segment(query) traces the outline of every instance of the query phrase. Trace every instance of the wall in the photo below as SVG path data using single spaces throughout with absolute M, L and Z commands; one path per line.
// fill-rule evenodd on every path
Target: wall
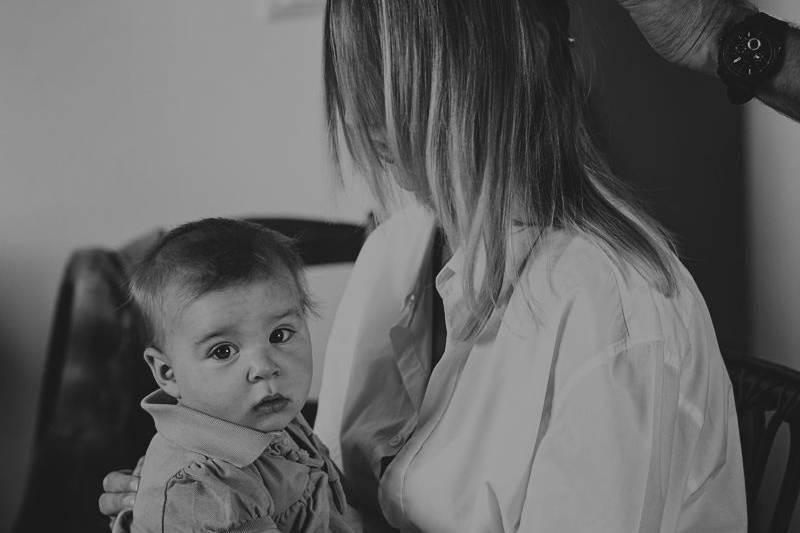
M 743 159 L 742 154 L 742 122 L 740 109 L 728 104 L 723 86 L 714 79 L 675 67 L 663 60 L 652 51 L 627 14 L 612 0 L 575 2 L 574 25 L 579 48 L 593 52 L 591 94 L 599 125 L 598 130 L 608 147 L 612 168 L 634 191 L 661 223 L 674 233 L 681 258 L 693 275 L 708 304 L 722 351 L 727 357 L 745 354 L 749 341 L 748 287 Z
M 7 0 L 0 3 L 0 303 L 0 352 L 3 364 L 0 381 L 0 446 L 5 464 L 0 480 L 0 531 L 7 530 L 18 501 L 30 457 L 29 450 L 48 329 L 60 274 L 71 249 L 91 245 L 116 247 L 154 227 L 212 215 L 308 215 L 360 221 L 367 210 L 362 197 L 334 199 L 327 175 L 321 104 L 321 13 L 275 22 L 268 20 L 265 0 L 214 1 L 210 0 L 72 0 L 66 3 L 41 0 Z M 337 281 L 324 283 L 316 291 L 334 299 L 347 272 L 336 272 Z M 316 338 L 325 337 L 325 322 L 316 325 Z
M 750 258 L 752 269 L 751 290 L 752 314 L 752 354 L 800 370 L 800 282 L 797 275 L 800 270 L 800 163 L 800 124 L 792 121 L 759 103 L 751 103 L 745 107 L 745 148 L 748 198 Z M 759 514 L 768 516 L 770 508 L 763 503 L 772 500 L 779 485 L 788 447 L 788 431 L 783 428 L 776 440 L 776 453 L 770 456 Z M 786 20 L 800 22 L 800 5 L 794 0 L 767 0 L 758 4 L 761 10 Z M 796 506 L 790 531 L 800 531 L 800 502 Z
M 800 125 L 760 104 L 749 104 L 746 108 L 746 146 L 753 275 L 752 295 L 753 309 L 753 352 L 762 357 L 800 369 L 800 292 L 800 283 L 796 277 L 800 267 L 800 172 Z M 800 21 L 800 4 L 791 0 L 769 0 L 759 6 L 764 11 L 789 20 Z

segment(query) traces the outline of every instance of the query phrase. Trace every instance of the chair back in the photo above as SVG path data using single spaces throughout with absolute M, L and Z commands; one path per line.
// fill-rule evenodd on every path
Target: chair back
M 767 464 L 779 429 L 786 424 L 789 431 L 790 444 L 782 482 L 769 522 L 767 533 L 788 533 L 800 489 L 800 373 L 787 367 L 752 357 L 745 357 L 726 361 L 733 386 L 738 415 L 744 465 L 750 533 L 754 533 L 762 521 L 758 515 L 758 501 Z
M 97 509 L 102 479 L 109 471 L 133 466 L 146 449 L 155 431 L 152 419 L 139 406 L 141 399 L 154 388 L 152 377 L 142 359 L 144 340 L 141 327 L 128 299 L 127 286 L 131 268 L 158 240 L 164 232 L 159 230 L 150 233 L 119 250 L 85 249 L 74 252 L 67 265 L 57 298 L 45 366 L 34 444 L 33 462 L 25 494 L 13 531 L 17 533 L 37 533 L 45 531 L 108 532 L 108 521 Z M 296 247 L 307 266 L 354 262 L 366 236 L 367 228 L 362 225 L 287 218 L 253 218 L 249 219 L 295 239 Z M 311 401 L 303 410 L 308 419 L 313 419 L 317 407 Z

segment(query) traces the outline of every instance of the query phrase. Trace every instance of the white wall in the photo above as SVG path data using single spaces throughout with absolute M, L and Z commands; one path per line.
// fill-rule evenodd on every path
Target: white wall
M 800 368 L 800 236 L 800 125 L 757 103 L 751 103 L 745 109 L 745 147 L 749 188 L 749 242 L 751 274 L 752 336 L 752 355 L 780 363 L 796 369 Z M 784 467 L 789 431 L 781 431 L 776 441 L 777 454 L 770 458 L 763 490 L 766 501 L 778 490 L 780 475 Z M 795 0 L 768 0 L 758 4 L 761 10 L 783 19 L 800 23 L 800 4 Z M 796 505 L 791 531 L 800 531 L 800 505 Z M 761 515 L 769 515 L 770 509 L 762 505 Z
M 745 143 L 748 164 L 751 238 L 753 343 L 754 354 L 800 370 L 800 280 L 797 275 L 800 270 L 800 148 L 800 124 L 784 117 L 763 105 L 755 103 L 747 105 L 746 114 L 747 127 Z M 770 0 L 760 4 L 761 10 L 789 20 L 800 22 L 800 4 L 795 0 Z
M 334 199 L 328 180 L 321 105 L 321 12 L 300 18 L 271 21 L 266 15 L 266 0 L 73 0 L 69 1 L 5 0 L 0 3 L 0 303 L 0 351 L 3 369 L 0 373 L 0 448 L 5 463 L 0 480 L 0 531 L 6 531 L 18 502 L 27 467 L 45 346 L 59 277 L 71 249 L 91 245 L 115 247 L 154 227 L 212 215 L 303 215 L 361 221 L 367 208 L 363 197 Z M 345 274 L 317 291 L 335 297 Z M 324 338 L 325 323 L 314 336 Z

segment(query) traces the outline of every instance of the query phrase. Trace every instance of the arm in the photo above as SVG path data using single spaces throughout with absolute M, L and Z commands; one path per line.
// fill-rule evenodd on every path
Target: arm
M 653 49 L 669 62 L 716 77 L 719 39 L 726 30 L 752 13 L 754 9 L 744 0 L 617 0 L 626 9 Z M 796 120 L 800 120 L 800 29 L 790 28 L 787 39 L 784 63 L 780 72 L 765 86 L 755 96 L 774 109 Z
M 196 464 L 177 473 L 167 484 L 161 522 L 165 531 L 177 533 L 216 532 L 223 531 L 227 533 L 281 533 L 269 514 L 273 507 L 272 499 L 266 492 L 265 487 L 251 476 L 239 470 L 219 468 L 214 464 Z
M 787 36 L 786 53 L 782 69 L 773 80 L 756 95 L 764 103 L 787 116 L 796 120 L 800 121 L 800 30 L 791 27 Z
M 582 365 L 555 396 L 550 423 L 542 439 L 532 467 L 519 529 L 520 533 L 541 531 L 613 533 L 674 531 L 678 530 L 744 532 L 746 525 L 743 482 L 736 483 L 737 468 L 736 451 L 728 442 L 737 426 L 725 422 L 730 410 L 715 400 L 720 397 L 713 393 L 699 395 L 710 398 L 707 405 L 694 405 L 679 395 L 680 383 L 691 370 L 682 367 L 665 351 L 663 343 L 648 342 L 601 354 Z M 703 379 L 690 385 L 702 393 Z

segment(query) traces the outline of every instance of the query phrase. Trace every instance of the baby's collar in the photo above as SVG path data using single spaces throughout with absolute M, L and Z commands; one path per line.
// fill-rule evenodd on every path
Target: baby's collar
M 220 419 L 178 404 L 175 399 L 159 389 L 146 396 L 141 403 L 141 407 L 153 417 L 157 431 L 166 439 L 190 451 L 230 463 L 239 468 L 244 467 L 252 463 L 273 444 L 285 438 L 285 430 L 263 432 Z

